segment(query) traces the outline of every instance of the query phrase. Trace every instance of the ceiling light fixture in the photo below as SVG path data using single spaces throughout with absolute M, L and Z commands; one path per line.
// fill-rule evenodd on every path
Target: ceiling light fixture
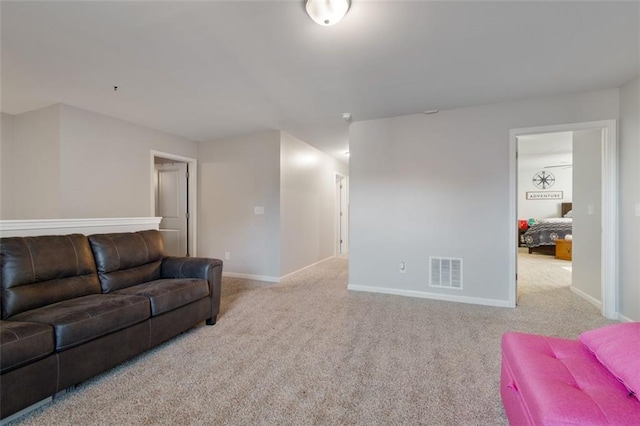
M 350 5 L 350 0 L 306 0 L 306 11 L 313 21 L 322 26 L 330 26 L 339 22 L 345 15 L 349 9 Z

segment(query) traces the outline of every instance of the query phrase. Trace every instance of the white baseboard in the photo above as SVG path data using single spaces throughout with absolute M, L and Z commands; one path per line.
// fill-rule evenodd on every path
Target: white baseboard
M 330 259 L 334 258 L 336 256 L 330 256 L 326 258 L 312 264 L 306 266 L 297 270 L 280 277 L 280 281 L 292 275 L 317 265 Z
M 635 321 L 627 317 L 622 314 L 618 313 L 618 320 L 624 322 L 635 322 Z
M 578 289 L 571 285 L 570 290 L 570 291 L 584 299 L 596 307 L 600 310 L 602 310 L 602 303 L 593 297 Z
M 500 307 L 512 307 L 508 300 L 504 300 L 470 297 L 466 296 L 452 295 L 400 289 L 365 286 L 353 284 L 348 284 L 347 290 L 397 295 L 411 297 L 461 303 Z
M 223 276 L 233 278 L 238 278 L 254 280 L 261 281 L 276 283 L 280 283 L 280 278 L 271 276 L 266 276 L 249 274 L 229 272 L 223 272 Z
M 243 273 L 227 272 L 223 272 L 223 276 L 233 278 L 238 278 L 269 282 L 278 283 L 285 278 L 326 261 L 333 258 L 335 256 L 331 256 L 326 258 L 285 275 L 281 277 L 268 276 L 248 274 Z

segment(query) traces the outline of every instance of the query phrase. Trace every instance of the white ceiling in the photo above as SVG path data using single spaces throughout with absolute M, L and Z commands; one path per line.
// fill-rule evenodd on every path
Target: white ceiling
M 557 154 L 560 153 L 571 153 L 573 144 L 573 132 L 555 132 L 557 133 L 537 134 L 535 135 L 519 136 L 517 149 L 519 155 Z
M 517 152 L 518 150 L 518 163 L 519 167 L 532 168 L 555 167 L 567 164 L 572 164 L 573 140 L 573 132 L 558 132 L 552 133 L 522 136 L 518 137 Z
M 348 148 L 348 125 L 342 120 L 341 113 L 350 111 L 356 121 L 534 97 L 547 96 L 618 87 L 640 73 L 639 6 L 638 2 L 417 2 L 352 0 L 352 7 L 343 21 L 333 27 L 320 27 L 307 16 L 301 1 L 119 2 L 1 2 L 2 112 L 15 114 L 60 102 L 83 108 L 200 141 L 272 129 L 283 130 L 341 159 Z

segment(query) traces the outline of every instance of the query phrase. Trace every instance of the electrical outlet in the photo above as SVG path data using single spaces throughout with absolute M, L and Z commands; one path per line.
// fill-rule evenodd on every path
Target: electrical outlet
M 399 272 L 401 273 L 405 273 L 406 271 L 406 263 L 405 261 L 401 261 L 399 265 Z
M 264 207 L 262 206 L 255 206 L 254 209 L 254 214 L 257 215 L 263 215 L 264 213 Z
M 230 260 L 231 257 L 230 252 L 226 251 L 224 256 L 225 260 Z

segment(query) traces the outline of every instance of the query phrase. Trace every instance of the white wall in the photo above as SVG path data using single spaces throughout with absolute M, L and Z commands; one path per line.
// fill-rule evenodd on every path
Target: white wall
M 335 179 L 336 171 L 346 177 L 348 166 L 288 134 L 283 132 L 281 138 L 280 200 L 281 260 L 280 275 L 285 275 L 334 255 L 336 198 L 335 193 Z
M 509 129 L 618 118 L 618 89 L 566 96 L 537 99 L 444 111 L 434 115 L 421 114 L 355 123 L 350 126 L 350 153 L 351 239 L 349 276 L 350 288 L 355 288 L 507 306 L 513 279 L 509 274 L 508 266 L 513 244 L 509 236 L 514 224 L 509 223 Z M 428 287 L 428 256 L 462 257 L 464 261 L 464 287 L 462 291 Z M 398 268 L 399 261 L 406 261 L 406 273 L 400 274 Z
M 61 205 L 59 196 L 60 182 L 60 169 L 59 165 L 60 149 L 60 109 L 58 105 L 48 107 L 13 116 L 6 114 L 2 114 L 2 127 L 10 131 L 8 135 L 3 129 L 2 158 L 2 219 L 24 219 L 59 218 Z
M 199 223 L 198 252 L 199 256 L 224 259 L 225 252 L 230 252 L 230 259 L 225 260 L 225 273 L 242 274 L 277 280 L 280 276 L 280 132 L 273 131 L 259 134 L 200 143 L 198 149 L 200 190 L 198 219 Z M 264 215 L 255 215 L 253 209 L 258 206 L 264 207 Z
M 12 157 L 14 133 L 14 120 L 13 116 L 5 113 L 0 113 L 0 218 L 11 217 L 13 214 L 13 203 L 8 203 L 4 201 L 13 199 L 13 191 L 14 187 Z
M 625 317 L 640 322 L 640 219 L 638 211 L 640 202 L 640 75 L 620 89 L 620 136 L 619 140 L 620 212 L 619 234 L 620 260 L 619 280 L 620 284 L 620 311 Z
M 230 253 L 230 259 L 225 259 L 225 275 L 242 276 L 276 282 L 283 276 L 334 255 L 335 172 L 347 175 L 348 166 L 334 159 L 290 135 L 277 131 L 256 134 L 200 143 L 198 156 L 200 189 L 198 255 L 224 259 L 226 251 Z M 264 215 L 255 215 L 254 207 L 264 207 Z
M 149 216 L 151 212 L 151 199 L 150 150 L 157 150 L 194 158 L 197 156 L 197 144 L 189 140 L 81 109 L 60 104 L 13 116 L 3 115 L 3 121 L 12 120 L 14 129 L 10 147 L 5 147 L 4 139 L 2 146 L 3 203 L 2 219 L 36 219 Z M 8 163 L 13 166 L 5 168 Z
M 150 151 L 155 150 L 192 158 L 197 158 L 197 142 L 99 114 L 65 105 L 61 105 L 60 184 L 60 218 L 89 217 L 128 217 L 147 216 L 155 214 L 151 209 L 152 196 L 151 165 Z
M 574 165 L 573 169 L 574 183 L 573 217 L 572 270 L 572 288 L 591 298 L 592 301 L 602 302 L 601 277 L 601 266 L 602 193 L 601 189 L 602 135 L 602 130 L 586 130 L 573 132 L 573 149 Z
M 572 153 L 558 154 L 546 156 L 536 156 L 518 155 L 518 219 L 525 220 L 531 218 L 539 219 L 548 218 L 556 218 L 561 216 L 561 203 L 566 202 L 572 202 L 573 192 L 573 180 L 571 168 L 559 168 L 545 169 L 545 164 L 554 164 L 561 161 L 571 163 L 572 159 Z M 563 200 L 526 200 L 526 193 L 529 191 L 563 191 Z M 535 186 L 532 179 L 536 173 L 543 170 L 554 174 L 555 180 L 554 185 L 547 189 L 543 190 Z M 548 158 L 546 161 L 544 157 Z

